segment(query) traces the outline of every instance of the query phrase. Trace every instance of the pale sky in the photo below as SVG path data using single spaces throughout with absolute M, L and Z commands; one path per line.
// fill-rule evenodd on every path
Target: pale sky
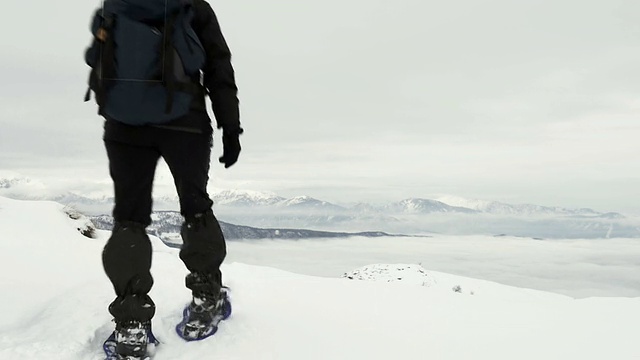
M 447 194 L 493 200 L 591 208 L 603 211 L 640 212 L 640 124 L 640 43 L 639 2 L 628 0 L 523 0 L 453 1 L 403 0 L 247 1 L 211 0 L 234 56 L 245 136 L 240 162 L 228 171 L 216 163 L 222 147 L 213 149 L 212 187 L 273 191 L 285 196 L 309 195 L 331 201 L 382 201 Z M 0 14 L 2 55 L 0 64 L 0 169 L 46 180 L 68 182 L 69 190 L 109 188 L 107 162 L 101 139 L 102 120 L 96 116 L 96 104 L 82 102 L 89 70 L 82 57 L 90 37 L 88 27 L 92 11 L 100 1 L 62 1 L 14 1 Z M 172 184 L 164 168 L 160 168 L 157 184 Z

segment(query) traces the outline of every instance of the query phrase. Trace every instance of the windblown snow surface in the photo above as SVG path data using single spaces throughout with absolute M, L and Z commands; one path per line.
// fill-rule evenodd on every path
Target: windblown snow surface
M 344 278 L 322 278 L 299 275 L 275 269 L 232 263 L 223 267 L 226 282 L 232 289 L 233 314 L 214 337 L 198 343 L 185 343 L 173 332 L 182 308 L 189 300 L 189 294 L 183 285 L 186 272 L 175 251 L 153 237 L 154 255 L 153 272 L 156 282 L 152 295 L 158 308 L 153 323 L 154 332 L 161 342 L 154 360 L 197 359 L 279 360 L 392 359 L 536 359 L 640 359 L 640 348 L 637 344 L 640 322 L 640 298 L 592 298 L 576 300 L 566 296 L 506 286 L 495 283 L 424 270 L 418 266 L 381 264 L 351 270 Z M 84 237 L 78 230 L 86 225 L 82 219 L 72 220 L 57 203 L 19 201 L 0 198 L 0 359 L 41 359 L 92 360 L 102 358 L 101 344 L 114 327 L 106 307 L 113 298 L 112 288 L 102 270 L 101 251 L 108 234 L 99 232 L 97 240 Z

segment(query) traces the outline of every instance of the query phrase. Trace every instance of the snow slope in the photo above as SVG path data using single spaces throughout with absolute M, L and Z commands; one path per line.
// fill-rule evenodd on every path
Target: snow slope
M 637 345 L 637 328 L 640 323 L 640 298 L 596 298 L 577 300 L 563 296 L 429 271 L 414 267 L 381 265 L 360 269 L 350 274 L 360 274 L 356 280 L 303 276 L 275 269 L 233 263 L 223 267 L 226 283 L 231 287 L 234 313 L 215 337 L 199 343 L 183 343 L 172 330 L 189 295 L 183 286 L 184 269 L 175 251 L 154 238 L 153 272 L 156 282 L 152 295 L 158 307 L 153 329 L 161 341 L 156 360 L 236 359 L 240 360 L 429 359 L 640 359 L 640 349 Z M 77 229 L 82 221 L 69 218 L 57 203 L 16 201 L 0 198 L 0 286 L 2 293 L 0 311 L 0 359 L 56 359 L 75 360 L 100 359 L 100 344 L 113 328 L 106 307 L 114 295 L 99 263 L 101 250 L 108 233 L 99 233 L 98 239 L 85 238 Z M 413 269 L 430 280 L 416 282 L 417 273 L 409 274 L 407 283 L 397 278 Z

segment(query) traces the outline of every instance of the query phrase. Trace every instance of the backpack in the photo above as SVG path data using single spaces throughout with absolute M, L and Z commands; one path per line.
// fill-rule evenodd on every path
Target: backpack
M 99 114 L 129 125 L 162 124 L 187 114 L 195 97 L 204 95 L 204 89 L 200 83 L 200 72 L 205 62 L 205 49 L 191 26 L 194 13 L 192 0 L 105 0 L 102 8 L 97 10 L 90 28 L 95 38 L 85 54 L 85 61 L 92 68 L 89 77 L 89 86 L 84 101 L 89 101 L 93 90 L 99 109 Z

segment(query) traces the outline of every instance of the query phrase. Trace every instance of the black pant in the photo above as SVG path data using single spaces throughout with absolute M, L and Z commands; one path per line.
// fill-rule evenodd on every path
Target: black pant
M 115 206 L 113 212 L 115 223 L 113 232 L 103 251 L 103 263 L 105 271 L 114 286 L 117 298 L 108 308 L 117 321 L 149 321 L 155 313 L 155 306 L 148 295 L 154 281 L 150 273 L 152 248 L 145 229 L 151 222 L 153 180 L 158 160 L 162 157 L 168 165 L 173 177 L 180 201 L 181 212 L 185 219 L 181 233 L 183 241 L 180 257 L 190 272 L 198 274 L 200 279 L 207 279 L 206 284 L 186 284 L 195 292 L 216 293 L 222 284 L 220 267 L 226 255 L 226 245 L 220 226 L 211 209 L 213 203 L 209 197 L 206 188 L 210 163 L 211 139 L 210 134 L 151 127 L 132 127 L 116 123 L 107 122 L 105 126 L 105 144 L 109 161 L 109 167 L 115 190 Z

